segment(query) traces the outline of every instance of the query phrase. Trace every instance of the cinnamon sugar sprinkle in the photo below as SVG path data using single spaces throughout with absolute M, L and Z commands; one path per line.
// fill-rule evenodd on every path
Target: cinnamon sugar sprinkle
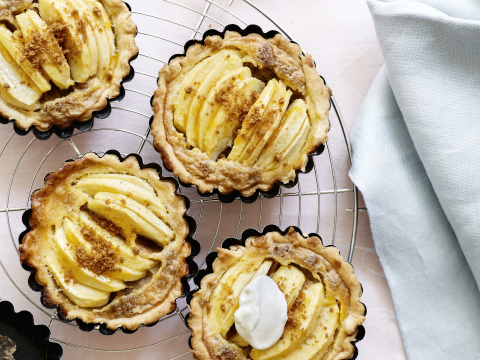
M 122 234 L 121 228 L 116 225 L 112 222 L 100 216 L 95 213 L 89 211 L 89 214 L 98 225 L 109 232 L 111 235 L 116 236 L 121 236 Z M 83 207 L 81 208 L 84 212 L 89 210 Z
M 116 265 L 119 261 L 117 253 L 112 248 L 112 243 L 99 236 L 90 226 L 85 225 L 81 228 L 81 232 L 86 241 L 90 243 L 92 247 L 92 254 L 87 254 L 83 246 L 77 246 L 76 251 L 77 262 L 80 266 L 90 270 L 96 274 L 100 275 L 111 272 L 120 271 L 122 270 Z
M 93 14 L 98 17 L 101 17 L 102 13 L 100 9 L 98 7 L 94 6 L 92 10 Z
M 65 41 L 67 37 L 68 31 L 67 25 L 59 21 L 55 21 L 57 22 L 52 23 L 50 27 L 52 30 L 53 34 L 57 40 L 58 43 L 61 44 Z
M 37 30 L 33 30 L 26 41 L 24 36 L 24 45 L 21 50 L 24 58 L 36 69 L 41 71 L 43 62 L 47 59 L 57 65 L 61 65 L 65 59 L 61 49 L 57 43 L 53 41 L 54 35 L 53 31 L 47 31 L 44 35 Z
M 228 122 L 235 122 L 239 121 L 241 124 L 248 116 L 249 110 L 258 98 L 260 94 L 254 90 L 251 94 L 247 94 L 239 87 L 230 82 L 229 82 L 227 86 L 217 91 L 214 98 L 215 103 L 219 104 L 224 111 L 228 113 Z M 231 81 L 235 81 L 233 77 Z

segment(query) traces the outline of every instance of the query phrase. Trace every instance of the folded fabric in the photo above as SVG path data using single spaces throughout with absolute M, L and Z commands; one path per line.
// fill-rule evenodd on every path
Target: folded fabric
M 476 165 L 480 157 L 480 1 L 457 0 L 391 1 L 368 0 L 386 63 L 371 88 L 356 123 L 352 138 L 353 162 L 350 176 L 362 192 L 368 209 L 376 249 L 391 289 L 404 346 L 409 359 L 447 359 L 480 360 L 480 321 L 476 319 L 480 311 L 480 225 L 480 166 Z

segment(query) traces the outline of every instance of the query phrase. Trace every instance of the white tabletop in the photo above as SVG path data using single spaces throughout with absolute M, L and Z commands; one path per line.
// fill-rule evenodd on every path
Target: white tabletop
M 107 119 L 95 120 L 94 129 L 109 129 L 79 134 L 64 142 L 54 135 L 47 141 L 35 140 L 31 133 L 26 136 L 13 135 L 12 125 L 1 125 L 0 152 L 0 266 L 0 299 L 13 302 L 17 311 L 25 309 L 34 314 L 36 323 L 51 324 L 52 338 L 62 343 L 65 360 L 86 359 L 191 359 L 187 342 L 190 334 L 179 316 L 174 315 L 151 327 L 145 327 L 130 335 L 119 332 L 106 337 L 97 331 L 86 333 L 73 326 L 51 318 L 54 310 L 44 308 L 39 301 L 40 295 L 28 287 L 28 273 L 19 264 L 17 251 L 19 234 L 24 230 L 21 220 L 23 209 L 27 208 L 30 191 L 42 187 L 44 175 L 58 168 L 64 160 L 77 157 L 73 143 L 80 153 L 116 149 L 125 154 L 137 152 L 148 127 L 148 121 L 152 113 L 148 101 L 155 88 L 155 78 L 159 69 L 172 54 L 184 52 L 179 45 L 190 39 L 194 31 L 160 19 L 164 18 L 195 28 L 208 3 L 195 0 L 180 0 L 182 4 L 197 11 L 178 6 L 166 0 L 129 0 L 139 32 L 137 40 L 141 55 L 131 64 L 137 72 L 132 82 L 125 84 L 127 91 L 125 99 L 111 106 L 125 109 L 114 109 Z M 332 90 L 350 133 L 363 100 L 383 61 L 372 21 L 365 0 L 279 0 L 275 1 L 257 0 L 256 4 L 281 25 L 315 59 L 317 68 Z M 315 172 L 300 175 L 300 188 L 284 189 L 283 193 L 304 194 L 259 200 L 250 205 L 235 203 L 222 205 L 218 202 L 193 203 L 189 213 L 200 221 L 196 237 L 202 245 L 202 252 L 194 259 L 201 264 L 210 248 L 220 246 L 223 239 L 236 236 L 237 232 L 249 227 L 262 228 L 269 223 L 280 224 L 281 229 L 298 223 L 300 209 L 300 228 L 307 233 L 317 231 L 317 216 L 320 212 L 318 232 L 326 244 L 332 244 L 335 215 L 335 194 L 330 192 L 334 187 L 329 155 L 326 151 L 315 159 L 319 187 L 322 193 L 319 198 Z M 405 359 L 389 289 L 375 250 L 369 227 L 367 212 L 360 212 L 353 265 L 364 290 L 362 298 L 368 309 L 365 338 L 357 344 L 360 360 Z M 349 159 L 339 122 L 332 108 L 329 148 L 334 167 L 337 190 L 345 190 L 337 193 L 337 222 L 335 244 L 346 259 L 352 231 L 352 212 L 347 211 L 353 204 L 352 184 L 348 177 Z M 200 27 L 201 34 L 210 28 L 222 30 L 222 24 L 236 23 L 243 27 L 243 23 L 260 25 L 264 31 L 277 28 L 269 20 L 242 0 L 234 0 L 230 6 L 228 0 L 214 0 L 221 6 L 236 15 L 238 19 L 212 3 Z M 162 162 L 148 140 L 140 153 L 145 162 Z M 182 192 L 195 200 L 199 199 L 194 190 L 182 188 Z M 183 298 L 176 303 L 184 316 L 188 311 Z M 160 18 L 149 17 L 142 13 L 155 15 Z

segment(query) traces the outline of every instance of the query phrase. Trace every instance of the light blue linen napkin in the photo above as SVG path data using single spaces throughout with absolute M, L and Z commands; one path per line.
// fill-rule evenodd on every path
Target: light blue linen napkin
M 480 0 L 368 0 L 386 63 L 371 88 L 357 120 L 352 136 L 353 162 L 350 176 L 362 192 L 368 209 L 375 246 L 391 289 L 404 346 L 409 360 L 447 359 L 480 360 L 480 163 Z

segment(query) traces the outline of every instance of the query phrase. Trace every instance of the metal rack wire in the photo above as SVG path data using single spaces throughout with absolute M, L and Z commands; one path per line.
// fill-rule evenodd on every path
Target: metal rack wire
M 47 142 L 53 145 L 39 162 L 38 167 L 34 170 L 32 179 L 23 185 L 26 200 L 24 206 L 17 206 L 11 202 L 12 190 L 18 181 L 22 161 L 32 155 L 34 145 L 39 141 L 34 137 L 26 144 L 11 173 L 0 176 L 5 178 L 10 175 L 6 197 L 5 208 L 0 208 L 0 214 L 5 213 L 8 230 L 13 248 L 18 254 L 18 244 L 14 235 L 15 230 L 13 214 L 23 212 L 29 208 L 30 196 L 43 171 L 42 167 L 58 149 L 68 145 L 78 157 L 82 153 L 77 146 L 76 141 L 95 134 L 120 133 L 137 140 L 136 152 L 140 154 L 146 151 L 154 151 L 148 121 L 151 115 L 141 110 L 123 107 L 122 103 L 111 106 L 113 111 L 136 117 L 144 124 L 143 131 L 136 131 L 112 127 L 94 128 L 86 132 L 77 132 L 69 139 L 51 139 Z M 328 156 L 331 174 L 319 173 L 316 161 L 312 172 L 307 176 L 315 178 L 316 189 L 302 192 L 300 177 L 296 191 L 289 192 L 282 188 L 277 196 L 279 202 L 278 213 L 278 226 L 283 224 L 285 204 L 288 199 L 294 198 L 298 200 L 298 215 L 296 220 L 299 227 L 302 219 L 302 202 L 309 198 L 315 198 L 317 203 L 316 232 L 319 233 L 321 223 L 320 204 L 324 196 L 333 197 L 334 207 L 331 229 L 331 243 L 335 244 L 339 208 L 338 203 L 338 195 L 351 196 L 351 207 L 349 214 L 352 232 L 348 248 L 347 261 L 352 262 L 356 237 L 358 212 L 357 189 L 353 184 L 351 188 L 338 189 L 333 155 L 328 142 L 323 157 Z M 245 206 L 239 199 L 230 204 L 223 204 L 215 197 L 206 199 L 192 196 L 192 206 L 197 206 L 197 231 L 210 231 L 213 241 L 199 239 L 204 253 L 195 259 L 201 269 L 205 265 L 205 255 L 211 252 L 217 241 L 223 217 L 238 213 L 238 220 L 235 231 L 236 238 L 240 235 L 245 214 Z M 136 347 L 120 348 L 102 348 L 76 343 L 61 338 L 55 329 L 61 322 L 56 313 L 49 311 L 38 304 L 39 294 L 31 291 L 14 279 L 12 275 L 13 269 L 5 265 L 0 258 L 0 266 L 4 272 L 0 277 L 6 277 L 23 296 L 37 309 L 49 317 L 48 325 L 52 331 L 51 340 L 73 348 L 106 353 L 117 353 L 139 351 L 158 346 L 188 334 L 188 328 L 174 334 L 168 328 L 162 328 L 162 336 L 166 338 Z M 203 10 L 195 9 L 199 1 L 191 0 L 192 6 L 171 0 L 160 0 L 164 3 L 177 7 L 199 16 L 198 20 L 190 25 L 165 17 L 161 14 L 153 14 L 134 10 L 142 0 L 131 1 L 133 16 L 148 18 L 168 24 L 174 29 L 179 28 L 186 29 L 192 32 L 189 38 L 194 39 L 201 37 L 205 19 L 222 27 L 226 25 L 211 14 L 213 8 L 228 15 L 243 27 L 249 24 L 228 8 L 234 2 L 231 0 L 225 7 L 213 0 L 207 0 Z M 250 0 L 235 0 L 245 6 L 249 6 L 268 20 L 273 27 L 292 40 L 292 36 L 263 10 Z M 349 158 L 351 159 L 351 148 L 344 120 L 335 99 L 331 97 L 331 104 L 338 120 Z M 183 43 L 173 40 L 166 34 L 154 34 L 142 31 L 142 24 L 137 21 L 138 29 L 138 37 L 151 38 L 182 47 Z M 219 204 L 218 223 L 207 222 L 205 218 L 208 204 Z M 5 153 L 11 144 L 24 142 L 14 131 L 0 150 L 0 161 L 6 157 Z M 140 96 L 147 104 L 151 95 L 126 83 L 127 96 Z M 187 307 L 179 302 L 174 312 L 159 321 L 164 322 L 178 316 L 183 322 Z M 141 47 L 139 57 L 155 61 L 158 68 L 167 62 L 148 53 Z M 264 199 L 261 195 L 256 203 L 259 203 L 258 221 L 255 226 L 260 229 L 264 216 Z M 332 188 L 322 190 L 320 184 L 323 176 L 331 176 Z M 145 76 L 155 82 L 156 74 L 138 70 L 133 62 L 137 76 Z M 188 345 L 172 357 L 168 357 L 172 360 L 188 356 Z M 97 151 L 99 149 L 89 147 L 88 151 Z M 75 327 L 75 323 L 68 323 L 70 327 Z M 180 191 L 190 191 L 181 187 Z M 100 137 L 94 137 L 98 143 Z M 103 124 L 101 120 L 95 124 Z M 0 297 L 4 296 L 0 290 Z M 155 328 L 161 327 L 160 323 Z

